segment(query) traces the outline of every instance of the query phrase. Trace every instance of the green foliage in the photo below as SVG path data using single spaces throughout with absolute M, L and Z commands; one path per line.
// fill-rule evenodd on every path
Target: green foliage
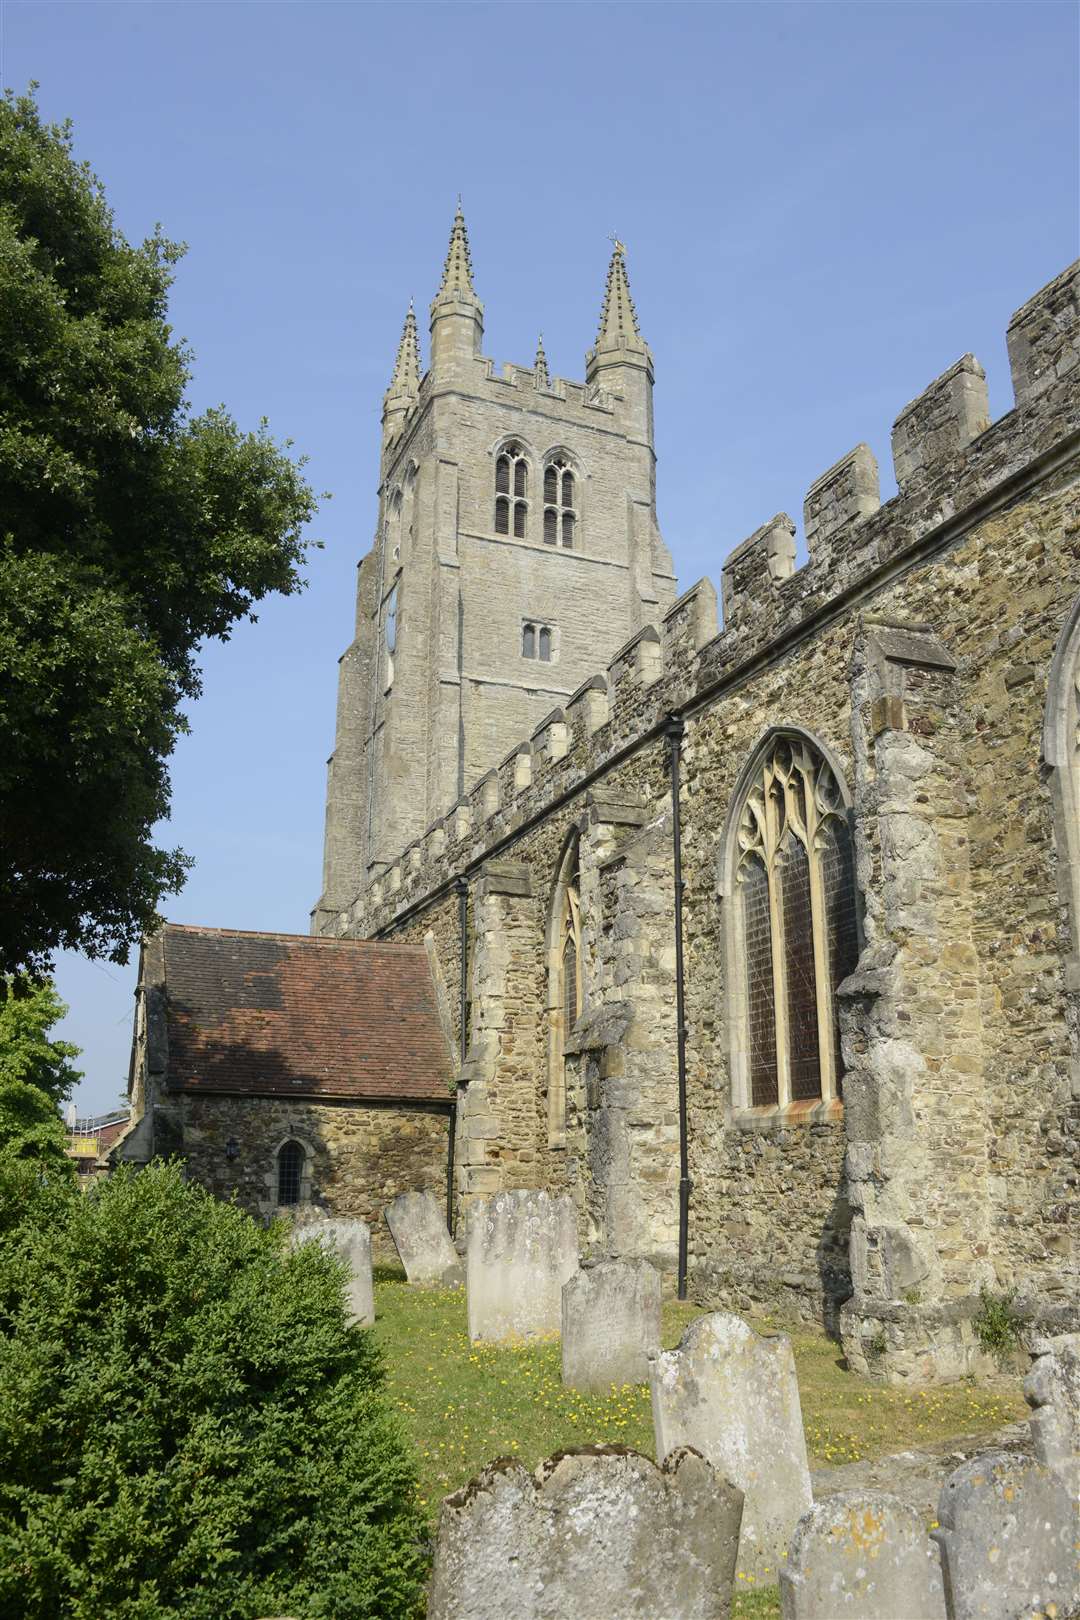
M 1016 1290 L 1012 1289 L 999 1293 L 992 1292 L 984 1286 L 980 1290 L 980 1308 L 972 1323 L 983 1351 L 1001 1358 L 1020 1347 L 1022 1331 L 1028 1320 L 1028 1313 L 1015 1307 Z
M 243 1620 L 281 1612 L 312 1620 L 407 1616 L 416 1611 L 425 1557 L 411 1461 L 396 1419 L 387 1409 L 374 1335 L 346 1324 L 342 1264 L 315 1244 L 288 1252 L 284 1226 L 265 1228 L 185 1181 L 178 1167 L 156 1165 L 139 1174 L 120 1172 L 81 1195 L 44 1189 L 21 1221 L 10 1208 L 19 1186 L 0 1169 L 0 1612 L 35 1620 Z
M 316 507 L 298 464 L 266 432 L 242 433 L 223 408 L 191 418 L 184 395 L 192 357 L 164 319 L 173 267 L 183 250 L 159 234 L 133 248 L 117 229 L 98 180 L 72 157 L 70 128 L 43 125 L 32 97 L 0 97 L 0 540 L 0 725 L 6 742 L 0 760 L 0 972 L 44 972 L 55 948 L 72 947 L 123 962 L 132 939 L 152 924 L 160 899 L 181 887 L 188 862 L 181 852 L 155 848 L 150 829 L 169 809 L 168 757 L 185 724 L 179 705 L 199 692 L 197 646 L 206 637 L 222 638 L 267 593 L 299 590 L 304 526 Z
M 58 1109 L 81 1075 L 69 1062 L 80 1053 L 73 1043 L 49 1038 L 49 1031 L 68 1011 L 49 982 L 32 985 L 0 981 L 0 1161 L 26 1161 L 50 1176 L 68 1180 L 76 1173 L 66 1153 L 67 1137 Z
M 33 1086 L 45 1093 L 57 1107 L 65 1101 L 82 1074 L 72 1067 L 70 1060 L 79 1056 L 80 1048 L 69 1042 L 49 1038 L 49 1030 L 66 1016 L 68 1010 L 51 983 L 46 981 L 32 986 L 18 986 L 23 993 L 13 995 L 14 985 L 0 983 L 0 1083 L 19 1081 Z

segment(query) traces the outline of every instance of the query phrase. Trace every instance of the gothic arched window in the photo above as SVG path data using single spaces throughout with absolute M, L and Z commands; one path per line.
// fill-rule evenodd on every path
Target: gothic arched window
M 511 507 L 513 535 L 518 538 L 525 538 L 527 534 L 528 508 L 528 460 L 524 448 L 514 441 L 503 447 L 495 461 L 495 533 L 508 535 L 511 531 Z
M 549 1096 L 549 1139 L 554 1143 L 561 1142 L 564 1134 L 566 1097 L 565 1050 L 566 1040 L 584 1009 L 583 961 L 578 839 L 574 836 L 565 850 L 553 894 L 548 933 Z
M 1059 895 L 1069 922 L 1071 966 L 1068 972 L 1080 982 L 1076 964 L 1080 959 L 1080 599 L 1067 614 L 1050 667 L 1042 748 L 1044 764 L 1049 768 L 1048 781 L 1053 809 Z
M 281 1206 L 295 1205 L 301 1201 L 301 1193 L 305 1156 L 303 1146 L 295 1140 L 285 1141 L 279 1150 L 277 1157 L 277 1203 Z
M 415 539 L 416 521 L 416 467 L 412 466 L 406 476 L 403 493 L 398 551 L 401 557 L 406 560 L 412 553 Z
M 735 832 L 729 972 L 742 979 L 735 1012 L 737 1024 L 735 1093 L 750 1106 L 779 1105 L 840 1097 L 843 1071 L 836 1004 L 836 986 L 853 970 L 859 953 L 852 840 L 846 804 L 839 780 L 823 754 L 803 735 L 783 733 L 771 737 L 742 795 Z
M 403 504 L 402 490 L 397 490 L 391 495 L 388 506 L 386 525 L 386 542 L 390 563 L 395 564 L 399 561 L 401 552 Z
M 574 548 L 577 522 L 576 478 L 565 457 L 556 455 L 545 467 L 543 483 L 544 499 L 543 539 L 546 544 L 557 546 L 561 537 L 562 546 L 567 549 Z

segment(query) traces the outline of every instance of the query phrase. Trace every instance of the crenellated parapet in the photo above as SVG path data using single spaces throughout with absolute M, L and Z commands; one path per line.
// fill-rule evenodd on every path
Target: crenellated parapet
M 329 931 L 371 934 L 390 928 L 398 916 L 493 856 L 523 827 L 602 775 L 629 748 L 660 736 L 667 715 L 699 709 L 748 669 L 874 590 L 878 582 L 950 540 L 1076 447 L 1080 426 L 1080 268 L 1077 263 L 1019 309 L 1007 329 L 1015 407 L 993 424 L 989 419 L 985 373 L 973 355 L 963 355 L 900 412 L 893 427 L 891 448 L 899 493 L 882 504 L 875 453 L 861 442 L 813 482 L 803 502 L 803 532 L 808 560 L 796 568 L 796 524 L 781 511 L 731 551 L 722 569 L 723 628 L 717 622 L 717 591 L 707 579 L 690 588 L 655 624 L 643 627 L 420 837 L 338 917 L 322 919 Z M 500 385 L 537 387 L 536 368 L 517 368 Z

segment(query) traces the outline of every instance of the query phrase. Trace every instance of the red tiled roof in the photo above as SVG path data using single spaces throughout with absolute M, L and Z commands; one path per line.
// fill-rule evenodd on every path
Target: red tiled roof
M 168 1085 L 182 1090 L 417 1101 L 449 1100 L 452 1066 L 425 947 L 419 945 L 319 938 L 303 935 L 269 934 L 165 924 L 164 947 L 168 1032 Z

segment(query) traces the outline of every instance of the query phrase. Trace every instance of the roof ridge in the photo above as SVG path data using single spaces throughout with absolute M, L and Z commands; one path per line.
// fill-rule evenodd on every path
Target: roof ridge
M 380 950 L 404 950 L 409 952 L 426 954 L 426 949 L 422 942 L 361 939 L 348 936 L 326 936 L 303 933 L 248 929 L 179 923 L 166 920 L 163 925 L 165 931 L 181 931 L 195 934 L 300 941 L 314 945 L 331 947 L 339 945 L 376 948 Z

